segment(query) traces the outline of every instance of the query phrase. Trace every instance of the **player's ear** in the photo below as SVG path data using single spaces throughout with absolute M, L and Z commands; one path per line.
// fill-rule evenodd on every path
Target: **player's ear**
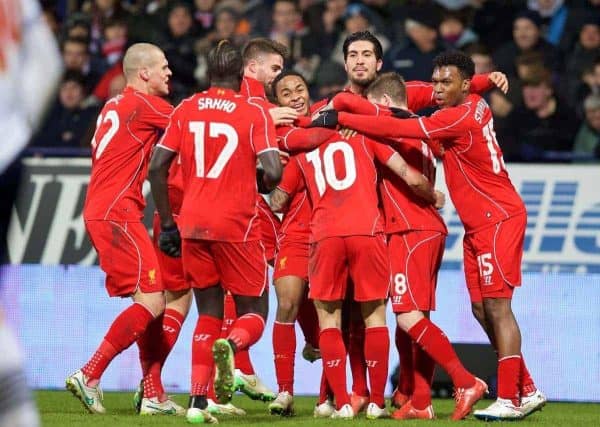
M 378 59 L 377 62 L 376 67 L 376 71 L 379 72 L 381 70 L 383 63 L 382 59 Z
M 140 78 L 144 81 L 148 81 L 149 79 L 149 72 L 147 68 L 144 67 L 139 70 L 139 74 Z
M 464 79 L 462 82 L 462 88 L 461 88 L 463 92 L 470 92 L 471 79 Z

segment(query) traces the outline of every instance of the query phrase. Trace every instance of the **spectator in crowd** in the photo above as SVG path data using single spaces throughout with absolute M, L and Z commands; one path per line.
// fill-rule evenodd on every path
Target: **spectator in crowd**
M 512 23 L 517 12 L 522 7 L 523 2 L 519 0 L 496 1 L 484 0 L 471 0 L 470 4 L 474 9 L 473 20 L 473 29 L 479 36 L 481 41 L 493 52 L 497 50 L 500 46 L 511 39 L 512 35 Z
M 563 36 L 568 15 L 569 15 L 569 9 L 563 0 L 527 0 L 527 7 L 528 9 L 538 13 L 540 15 L 542 24 L 541 29 L 543 35 L 546 40 L 554 46 L 558 46 Z
M 66 38 L 80 38 L 84 39 L 89 40 L 91 36 L 91 32 L 89 18 L 85 14 L 79 13 L 75 13 L 69 17 L 65 25 L 65 29 L 64 33 Z
M 600 21 L 600 0 L 578 0 L 570 2 L 571 4 L 565 25 L 565 29 L 559 45 L 560 50 L 565 53 L 569 53 L 577 41 L 581 27 L 586 22 L 593 20 Z
M 583 104 L 585 113 L 585 121 L 580 127 L 575 139 L 573 150 L 575 161 L 600 161 L 600 94 L 590 94 L 585 100 Z
M 462 49 L 467 45 L 478 41 L 478 36 L 471 28 L 467 27 L 464 17 L 460 13 L 454 12 L 447 12 L 443 14 L 439 27 L 439 33 L 446 49 L 450 50 L 455 49 Z
M 344 30 L 344 15 L 348 4 L 348 0 L 325 0 L 325 5 L 316 27 L 311 28 L 311 32 L 319 41 L 319 49 L 318 54 L 323 59 L 327 59 L 331 54 L 340 35 Z
M 402 75 L 406 81 L 413 80 L 418 80 L 429 81 L 431 77 L 433 60 L 437 55 L 443 51 L 443 48 L 439 41 L 437 30 L 438 25 L 437 20 L 431 10 L 420 9 L 414 8 L 405 21 L 405 31 L 408 38 L 407 43 L 403 45 L 397 45 L 391 48 L 385 56 L 383 67 L 385 71 L 394 71 Z
M 217 45 L 220 40 L 228 40 L 233 44 L 241 48 L 246 40 L 246 36 L 237 34 L 236 31 L 239 21 L 239 16 L 235 10 L 229 7 L 221 7 L 216 10 L 214 18 L 214 30 L 201 39 L 196 42 L 195 49 L 197 56 L 197 66 L 195 72 L 196 79 L 202 88 L 208 87 L 207 62 L 207 56 L 211 49 Z
M 359 3 L 354 3 L 347 6 L 344 16 L 344 31 L 340 34 L 336 44 L 332 53 L 330 59 L 341 64 L 345 63 L 344 53 L 342 48 L 345 40 L 350 35 L 357 32 L 369 31 L 378 39 L 381 44 L 384 53 L 390 48 L 390 42 L 382 33 L 378 33 L 376 29 L 371 23 L 374 19 L 373 14 L 367 7 Z
M 95 71 L 91 66 L 90 55 L 88 49 L 88 40 L 81 38 L 67 38 L 62 44 L 62 54 L 64 66 L 66 70 L 79 72 L 85 77 L 85 85 L 88 90 L 94 87 L 98 82 L 100 78 L 100 74 Z
M 584 71 L 592 68 L 595 60 L 600 57 L 600 20 L 590 16 L 589 19 L 585 20 L 580 30 L 577 43 L 568 55 L 566 59 L 566 89 L 569 105 L 575 109 L 583 97 L 580 97 L 580 87 L 583 83 L 582 78 Z
M 515 60 L 520 54 L 533 51 L 540 52 L 543 56 L 546 67 L 554 71 L 559 69 L 559 54 L 557 49 L 542 38 L 541 31 L 542 19 L 538 13 L 530 10 L 526 10 L 519 13 L 515 18 L 513 24 L 513 40 L 507 42 L 498 49 L 494 55 L 494 61 L 499 71 L 503 72 L 509 76 L 516 76 Z
M 107 69 L 113 66 L 121 60 L 125 51 L 128 39 L 127 28 L 126 22 L 119 18 L 111 18 L 106 20 L 103 30 L 103 40 L 101 48 L 101 52 L 102 58 Z
M 188 96 L 194 91 L 197 85 L 195 77 L 195 72 L 197 65 L 196 53 L 194 49 L 196 40 L 193 34 L 193 30 L 192 26 L 193 22 L 190 6 L 186 3 L 181 1 L 173 4 L 169 11 L 167 19 L 167 29 L 162 41 L 159 43 L 159 47 L 163 50 L 173 74 L 170 80 L 170 97 L 175 104 Z
M 216 0 L 194 0 L 194 7 L 193 16 L 195 31 L 197 36 L 204 36 L 208 33 L 213 30 L 214 26 L 214 20 L 215 16 L 214 9 Z
M 127 21 L 129 17 L 129 15 L 123 7 L 123 3 L 119 0 L 92 0 L 84 3 L 82 10 L 88 14 L 91 25 L 89 50 L 92 55 L 99 55 L 102 47 L 103 30 L 106 20 L 111 18 L 114 19 L 116 18 Z
M 465 53 L 470 56 L 473 61 L 475 65 L 475 73 L 478 74 L 489 73 L 495 70 L 495 66 L 493 60 L 490 50 L 484 44 L 480 43 L 474 43 L 465 47 Z
M 573 147 L 573 139 L 578 127 L 578 122 L 573 112 L 562 102 L 555 95 L 552 83 L 551 74 L 547 69 L 538 69 L 533 72 L 522 81 L 523 106 L 514 108 L 507 118 L 508 123 L 507 138 L 500 138 L 508 143 L 502 147 L 507 160 L 533 161 L 534 162 L 560 160 L 564 161 L 568 159 Z
M 86 96 L 85 77 L 76 71 L 66 71 L 59 88 L 58 97 L 47 116 L 45 121 L 30 144 L 34 147 L 46 147 L 77 148 L 89 145 L 92 135 L 92 131 L 99 109 L 95 107 L 82 107 L 82 103 Z

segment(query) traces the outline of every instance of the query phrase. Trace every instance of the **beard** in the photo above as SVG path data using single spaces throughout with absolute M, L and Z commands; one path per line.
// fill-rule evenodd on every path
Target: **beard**
M 355 78 L 357 77 L 350 78 L 350 82 L 358 86 L 365 88 L 371 84 L 376 78 L 376 74 L 374 74 L 374 75 L 366 77 L 360 78 Z

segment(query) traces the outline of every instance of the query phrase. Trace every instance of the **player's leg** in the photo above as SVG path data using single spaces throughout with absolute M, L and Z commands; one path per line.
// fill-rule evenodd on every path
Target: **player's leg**
M 346 296 L 346 302 L 343 307 L 342 316 L 348 318 L 348 326 L 343 334 L 348 352 L 348 356 L 352 380 L 351 404 L 355 415 L 367 409 L 370 399 L 370 393 L 367 381 L 367 365 L 364 352 L 365 342 L 365 325 L 363 319 L 360 305 L 353 300 L 352 282 L 350 281 L 348 288 L 349 290 Z
M 476 258 L 478 267 L 476 276 L 474 266 L 470 267 L 472 276 L 467 279 L 472 301 L 477 302 L 476 296 L 481 296 L 486 323 L 498 355 L 498 399 L 490 407 L 475 412 L 475 417 L 486 420 L 507 419 L 518 419 L 523 417 L 523 413 L 519 410 L 520 400 L 519 384 L 521 369 L 521 336 L 519 327 L 512 311 L 511 304 L 514 288 L 521 283 L 520 265 L 522 256 L 526 217 L 524 215 L 513 218 L 477 233 L 473 233 L 465 238 L 466 245 L 470 250 L 471 265 L 475 263 L 474 258 Z M 478 288 L 477 292 L 470 291 Z
M 272 414 L 291 415 L 293 411 L 293 402 L 294 366 L 296 347 L 296 340 L 295 323 L 300 306 L 304 298 L 306 285 L 304 280 L 297 276 L 287 275 L 282 277 L 278 277 L 274 280 L 278 303 L 275 321 L 273 327 L 273 347 L 275 366 L 275 372 L 279 388 L 277 398 L 269 405 L 269 409 Z
M 93 243 L 99 253 L 100 265 L 107 275 L 106 285 L 110 296 L 132 296 L 134 303 L 119 314 L 110 327 L 99 347 L 85 365 L 66 379 L 66 386 L 83 404 L 90 413 L 105 413 L 102 401 L 102 393 L 99 387 L 100 378 L 111 361 L 120 353 L 138 340 L 154 319 L 163 313 L 165 305 L 161 278 L 155 253 L 143 224 L 139 223 L 120 223 L 109 221 L 94 221 L 86 225 Z M 120 245 L 114 244 L 115 239 Z
M 335 398 L 336 409 L 331 416 L 337 418 L 345 418 L 350 419 L 354 416 L 350 403 L 350 398 L 347 391 L 346 372 L 346 363 L 347 353 L 341 330 L 341 321 L 342 301 L 346 292 L 348 273 L 346 265 L 346 250 L 343 238 L 333 237 L 324 239 L 311 245 L 309 260 L 309 278 L 311 285 L 309 291 L 309 297 L 314 301 L 319 321 L 320 331 L 319 342 L 325 376 Z
M 390 267 L 387 244 L 384 235 L 374 236 L 352 236 L 345 238 L 348 255 L 348 260 L 350 275 L 354 284 L 354 300 L 360 303 L 361 312 L 365 327 L 364 356 L 368 369 L 370 388 L 370 402 L 366 411 L 366 416 L 371 419 L 389 417 L 389 413 L 385 407 L 384 392 L 387 379 L 390 340 L 386 321 L 385 308 L 390 286 Z
M 305 340 L 305 344 L 302 353 L 303 358 L 311 363 L 312 363 L 321 358 L 320 351 L 318 347 L 319 333 L 318 317 L 317 316 L 313 301 L 308 298 L 308 289 L 306 289 L 304 297 L 297 316 L 297 321 L 303 334 Z

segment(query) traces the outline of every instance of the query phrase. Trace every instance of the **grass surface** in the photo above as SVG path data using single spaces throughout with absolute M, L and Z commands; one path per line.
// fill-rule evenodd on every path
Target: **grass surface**
M 43 426 L 107 426 L 111 427 L 130 426 L 166 426 L 187 424 L 184 417 L 162 416 L 136 416 L 131 407 L 132 393 L 105 393 L 104 404 L 107 409 L 107 415 L 91 415 L 85 412 L 81 403 L 66 391 L 37 391 L 36 398 L 41 413 Z M 345 425 L 360 426 L 389 425 L 400 423 L 404 426 L 425 426 L 431 423 L 422 421 L 366 420 L 362 414 L 356 420 L 349 422 L 324 419 L 314 419 L 311 414 L 316 400 L 311 397 L 296 397 L 295 402 L 296 416 L 287 418 L 269 415 L 266 403 L 252 401 L 242 395 L 236 395 L 232 403 L 247 410 L 248 415 L 242 418 L 227 416 L 218 417 L 221 425 L 251 425 L 256 426 L 277 425 L 282 427 L 324 425 Z M 551 401 L 544 409 L 519 422 L 519 424 L 546 426 L 587 426 L 600 425 L 600 404 L 555 403 Z M 487 424 L 470 417 L 459 424 L 448 420 L 453 408 L 453 401 L 449 399 L 437 399 L 433 404 L 438 419 L 430 425 L 436 426 L 483 425 Z M 187 396 L 177 394 L 173 399 L 183 406 L 187 406 Z M 486 407 L 491 401 L 478 402 L 477 408 Z

